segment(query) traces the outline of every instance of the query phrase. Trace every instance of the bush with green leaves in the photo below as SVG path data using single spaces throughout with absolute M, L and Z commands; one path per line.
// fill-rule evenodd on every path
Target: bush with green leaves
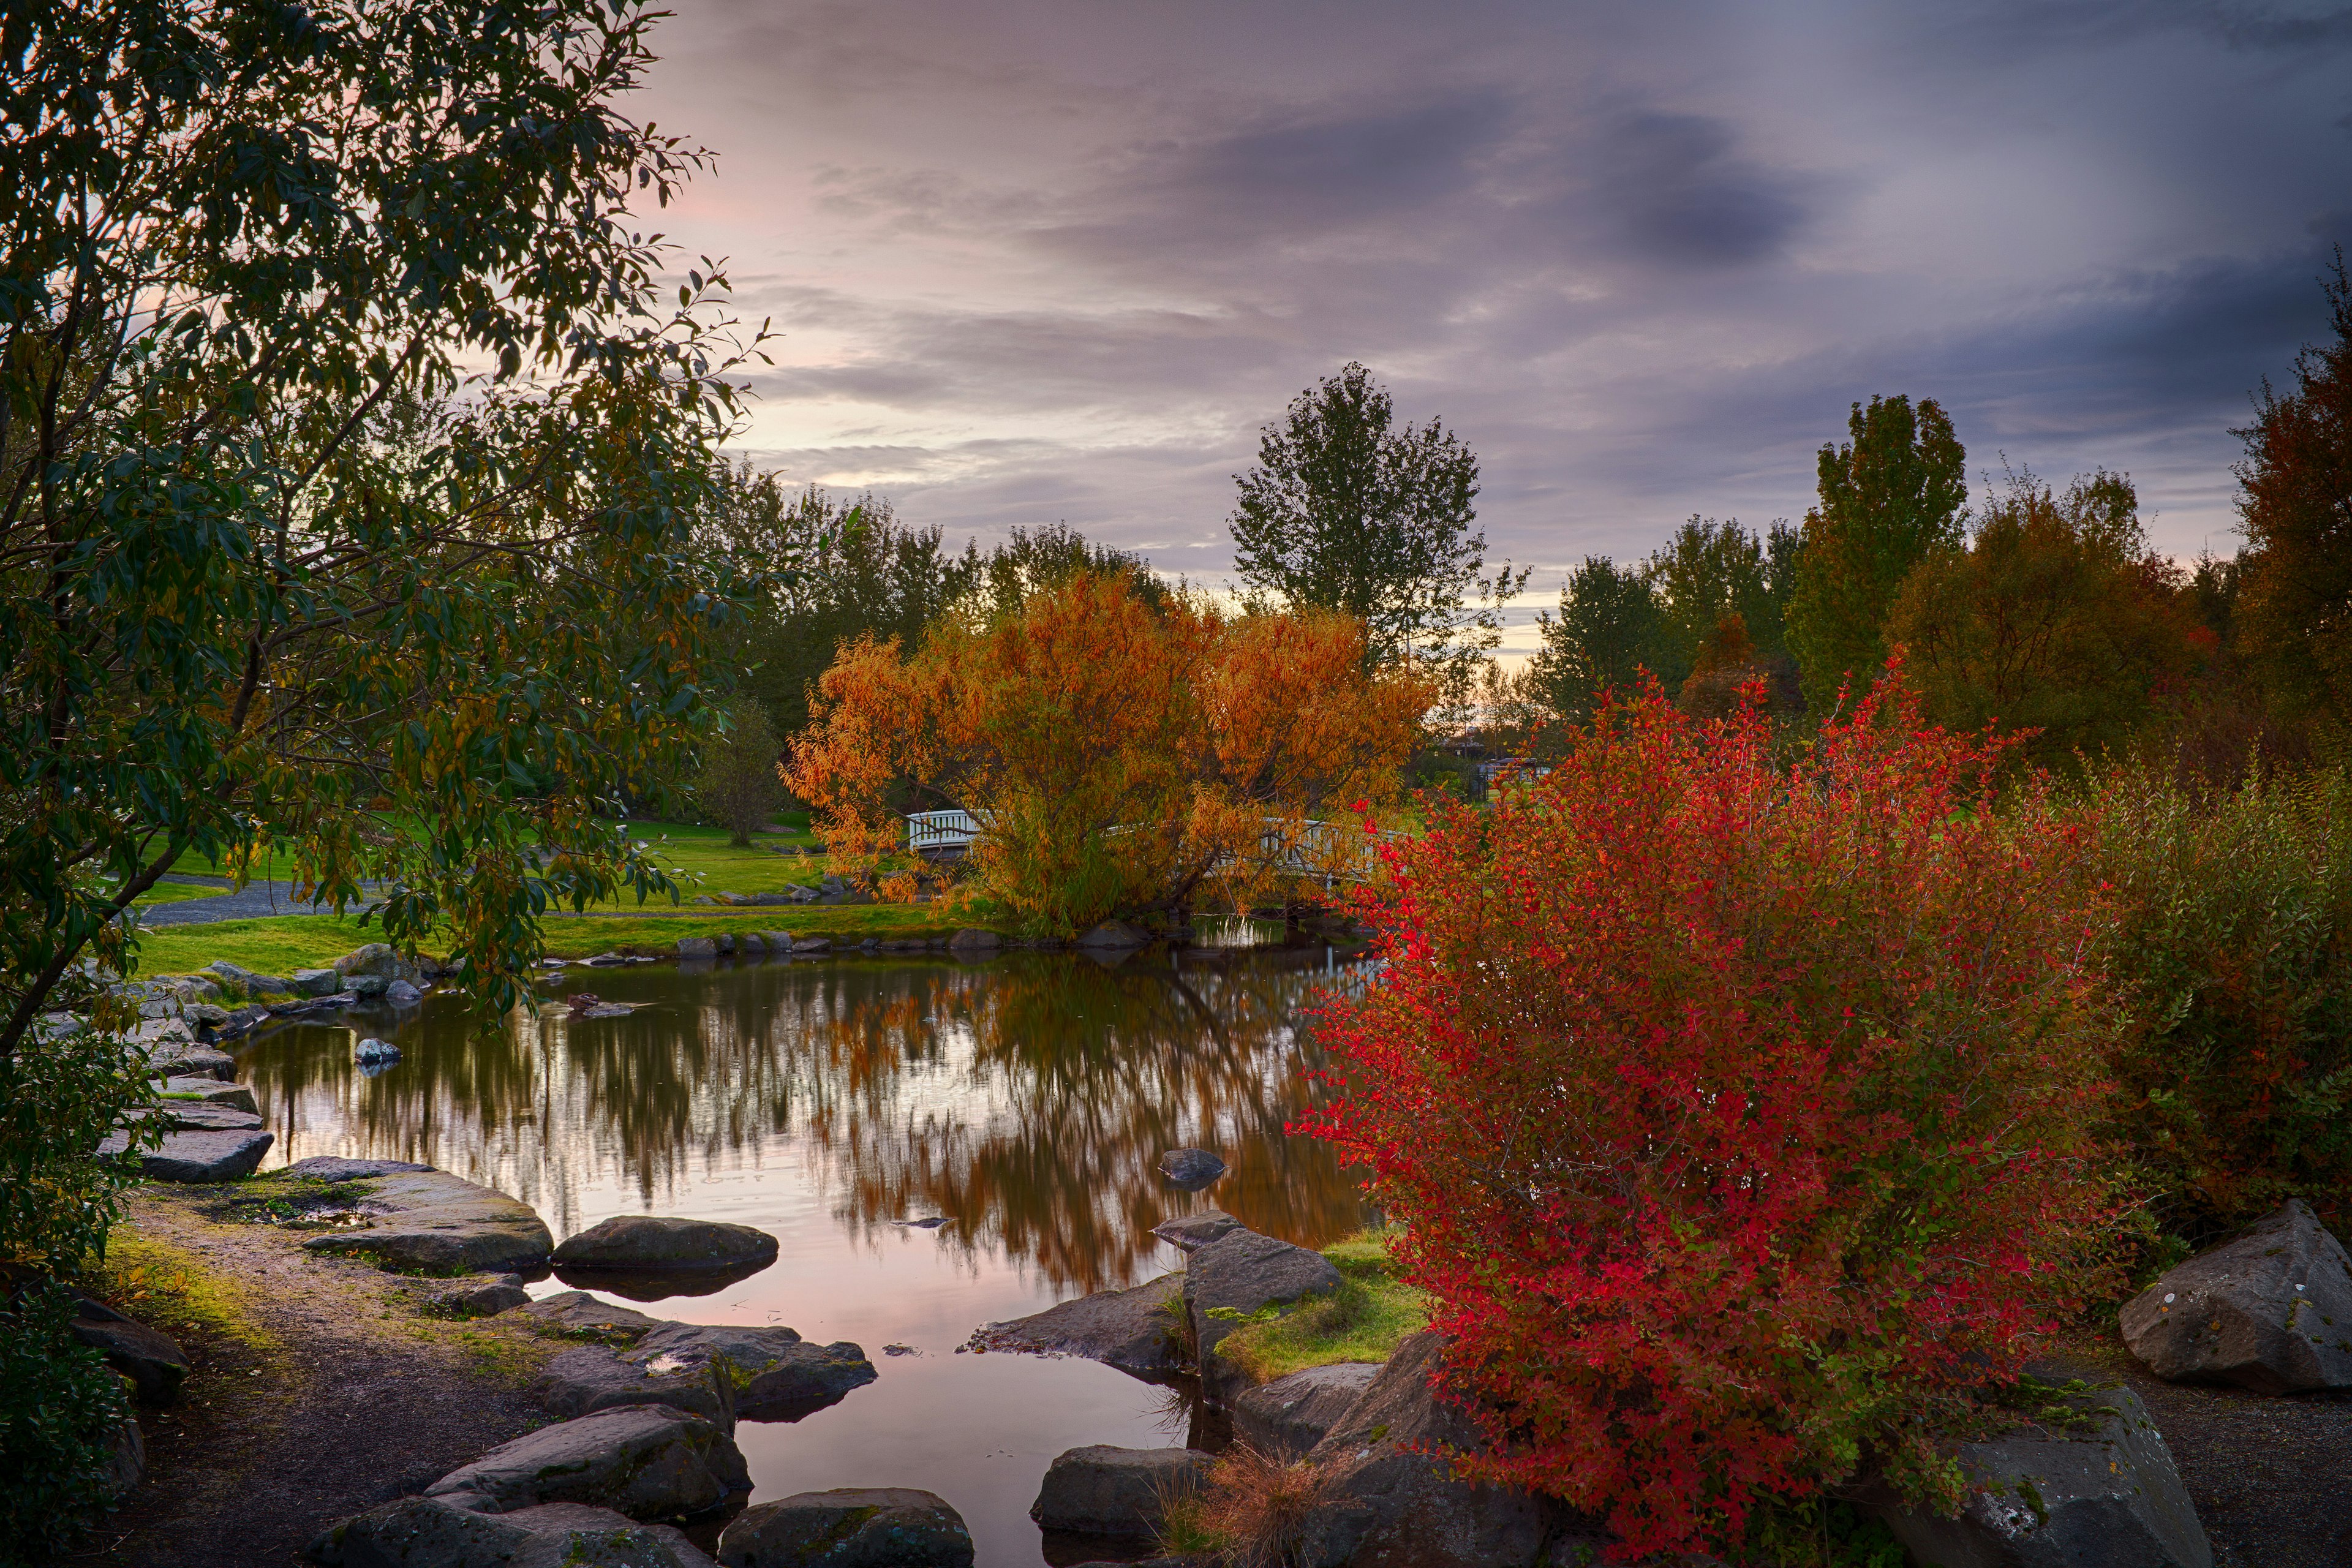
M 30 1568 L 73 1546 L 86 1534 L 89 1521 L 109 1502 L 114 1455 L 130 1404 L 121 1380 L 96 1351 L 79 1344 L 68 1327 L 76 1311 L 71 1295 L 52 1284 L 28 1288 L 0 1310 L 0 1568 Z

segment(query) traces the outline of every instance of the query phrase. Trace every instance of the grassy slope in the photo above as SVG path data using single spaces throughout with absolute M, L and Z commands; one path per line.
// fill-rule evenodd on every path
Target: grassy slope
M 1324 1249 L 1344 1279 L 1338 1290 L 1308 1300 L 1265 1321 L 1253 1322 L 1219 1342 L 1214 1353 L 1236 1361 L 1261 1384 L 1309 1367 L 1338 1363 L 1380 1363 L 1387 1361 L 1401 1340 L 1426 1325 L 1428 1302 L 1425 1293 L 1395 1279 L 1391 1271 L 1387 1232 L 1364 1231 Z

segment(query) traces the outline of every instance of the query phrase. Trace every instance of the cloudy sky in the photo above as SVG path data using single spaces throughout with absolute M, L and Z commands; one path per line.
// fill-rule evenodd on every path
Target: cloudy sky
M 1391 386 L 1402 416 L 1440 416 L 1481 454 L 1489 555 L 1533 564 L 1542 603 L 1584 554 L 1642 555 L 1686 515 L 1801 518 L 1812 494 L 1813 451 L 1874 392 L 1937 397 L 1950 409 L 1977 475 L 2008 461 L 2057 479 L 2100 464 L 2133 474 L 2161 549 L 2233 549 L 2231 465 L 2250 389 L 2322 329 L 2317 274 L 2331 243 L 2352 239 L 2352 8 L 2137 0 L 1387 4 L 1385 0 L 678 0 L 639 111 L 721 154 L 664 223 L 693 252 L 729 257 L 740 309 L 782 331 L 744 449 L 794 479 L 887 492 L 905 519 L 987 539 L 1015 524 L 1063 521 L 1208 584 L 1227 572 L 1233 476 L 1254 458 L 1257 428 L 1314 379 L 1359 358 Z

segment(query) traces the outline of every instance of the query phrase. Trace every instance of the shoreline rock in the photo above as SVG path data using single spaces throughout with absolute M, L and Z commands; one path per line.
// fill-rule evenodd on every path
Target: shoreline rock
M 955 1510 L 936 1494 L 913 1489 L 840 1489 L 802 1493 L 753 1506 L 729 1522 L 719 1542 L 718 1561 L 730 1568 L 972 1568 L 974 1551 L 969 1529 Z
M 1100 1291 L 1061 1303 L 1029 1317 L 983 1325 L 966 1341 L 965 1350 L 1048 1355 L 1070 1355 L 1098 1361 L 1136 1376 L 1151 1381 L 1185 1371 L 1186 1363 L 1179 1340 L 1185 1274 L 1177 1270 L 1128 1289 Z
M 553 1246 L 551 1232 L 534 1210 L 519 1201 L 437 1170 L 425 1169 L 359 1178 L 369 1184 L 364 1195 L 374 1216 L 365 1226 L 315 1236 L 303 1243 L 304 1250 L 336 1255 L 370 1254 L 385 1268 L 438 1272 L 536 1271 L 544 1268 Z
M 750 1226 L 672 1216 L 625 1215 L 614 1216 L 572 1237 L 552 1250 L 551 1263 L 566 1270 L 616 1269 L 635 1273 L 732 1270 L 773 1263 L 780 1250 L 775 1237 Z

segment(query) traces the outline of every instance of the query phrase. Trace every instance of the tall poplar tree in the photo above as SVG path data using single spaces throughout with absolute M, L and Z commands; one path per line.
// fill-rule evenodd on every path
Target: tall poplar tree
M 1282 423 L 1264 427 L 1258 467 L 1237 479 L 1239 500 L 1232 521 L 1237 574 L 1253 595 L 1286 605 L 1343 611 L 1366 623 L 1370 657 L 1379 665 L 1411 659 L 1426 667 L 1451 693 L 1466 690 L 1472 668 L 1499 641 L 1499 604 L 1524 585 L 1527 574 L 1504 567 L 1493 580 L 1483 580 L 1485 539 L 1473 529 L 1478 470 L 1475 453 L 1437 420 L 1395 427 L 1391 398 L 1361 363 L 1352 363 L 1293 400 Z
M 1906 395 L 1851 405 L 1848 444 L 1824 444 L 1818 454 L 1819 505 L 1807 514 L 1796 582 L 1786 613 L 1786 639 L 1800 666 L 1801 688 L 1809 710 L 1826 715 L 1850 676 L 1859 687 L 1874 679 L 1888 654 L 1884 627 L 1897 590 L 1915 566 L 1936 548 L 1959 546 L 1966 495 L 1965 451 L 1942 407 L 1930 398 L 1914 407 Z

